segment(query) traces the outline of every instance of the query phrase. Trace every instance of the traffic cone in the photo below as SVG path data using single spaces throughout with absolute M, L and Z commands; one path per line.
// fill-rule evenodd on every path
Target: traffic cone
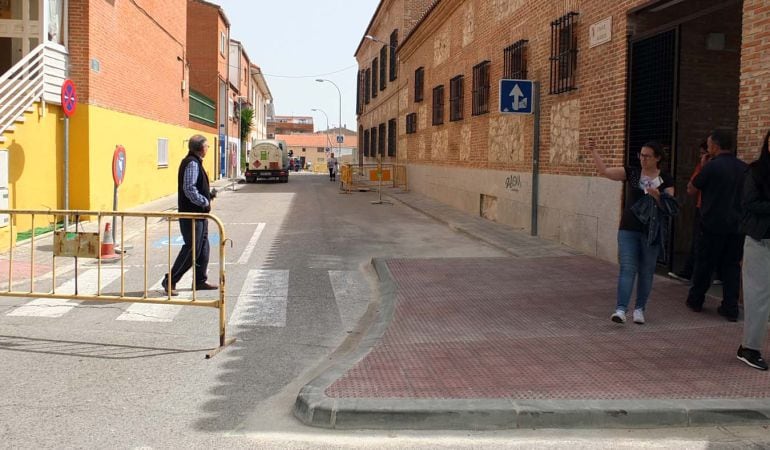
M 101 246 L 100 257 L 101 260 L 115 260 L 121 257 L 115 253 L 114 246 L 114 242 L 112 236 L 111 228 L 111 224 L 109 222 L 105 224 L 105 229 L 103 235 Z

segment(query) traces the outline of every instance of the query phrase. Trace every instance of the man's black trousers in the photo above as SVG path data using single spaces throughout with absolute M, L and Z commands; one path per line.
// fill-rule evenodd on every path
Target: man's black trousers
M 195 285 L 197 286 L 207 281 L 207 268 L 209 260 L 210 247 L 208 237 L 208 221 L 204 219 L 194 219 L 195 226 L 193 230 L 193 219 L 180 219 L 179 224 L 184 243 L 173 265 L 171 273 L 172 287 L 175 287 L 177 283 L 182 277 L 192 266 L 193 250 L 192 252 L 193 236 L 193 231 L 195 235 Z
M 744 240 L 744 234 L 714 234 L 701 229 L 696 241 L 696 249 L 695 262 L 691 288 L 688 297 L 688 304 L 695 306 L 702 306 L 704 302 L 706 293 L 710 287 L 714 270 L 721 274 L 723 285 L 723 293 L 722 310 L 727 314 L 737 317 L 738 313 L 738 300 L 740 288 L 740 280 L 741 272 L 740 263 L 742 259 Z

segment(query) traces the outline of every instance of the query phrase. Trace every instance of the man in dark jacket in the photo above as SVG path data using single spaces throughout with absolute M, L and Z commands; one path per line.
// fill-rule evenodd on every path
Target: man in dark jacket
M 180 228 L 184 243 L 172 267 L 170 277 L 172 281 L 169 285 L 169 273 L 163 278 L 162 285 L 168 294 L 177 295 L 175 288 L 177 283 L 192 266 L 193 254 L 193 234 L 195 246 L 194 257 L 195 257 L 194 282 L 193 289 L 198 290 L 216 290 L 218 286 L 207 283 L 207 269 L 209 258 L 208 223 L 206 219 L 184 219 L 179 219 Z M 195 135 L 190 138 L 188 145 L 189 152 L 180 165 L 178 173 L 178 212 L 183 213 L 209 213 L 211 209 L 211 201 L 216 193 L 210 189 L 208 176 L 203 167 L 202 161 L 208 151 L 209 145 L 205 137 L 201 135 Z
M 742 215 L 741 196 L 747 165 L 736 157 L 733 151 L 734 139 L 730 131 L 716 130 L 710 134 L 707 143 L 711 160 L 703 166 L 701 171 L 688 185 L 688 194 L 694 195 L 700 192 L 702 196 L 700 233 L 696 241 L 696 257 L 692 283 L 686 303 L 689 308 L 696 312 L 702 311 L 705 295 L 711 283 L 711 276 L 714 272 L 715 267 L 719 266 L 723 284 L 723 300 L 717 312 L 730 321 L 736 321 L 739 313 L 738 302 L 741 270 L 740 264 L 744 242 L 744 237 L 740 228 Z

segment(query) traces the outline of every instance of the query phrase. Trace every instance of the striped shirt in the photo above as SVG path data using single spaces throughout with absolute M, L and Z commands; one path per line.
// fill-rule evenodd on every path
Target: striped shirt
M 209 206 L 209 200 L 199 193 L 196 185 L 199 174 L 198 164 L 192 162 L 187 165 L 184 173 L 183 184 L 183 191 L 186 197 L 194 204 L 201 207 L 205 207 Z

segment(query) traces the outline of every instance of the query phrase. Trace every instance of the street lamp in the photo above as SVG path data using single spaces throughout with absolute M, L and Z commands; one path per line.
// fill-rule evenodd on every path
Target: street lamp
M 329 119 L 327 114 L 323 109 L 315 108 L 314 108 L 310 110 L 316 112 L 322 112 L 326 118 L 326 126 L 327 124 L 326 131 L 327 143 L 331 149 L 332 146 L 328 135 L 329 131 Z
M 319 79 L 314 80 L 317 82 L 328 82 L 332 84 L 337 90 L 339 95 L 339 133 L 342 133 L 341 110 L 342 101 L 341 100 L 341 91 L 337 85 L 333 81 L 326 79 Z M 341 143 L 338 138 L 338 157 L 341 158 Z

